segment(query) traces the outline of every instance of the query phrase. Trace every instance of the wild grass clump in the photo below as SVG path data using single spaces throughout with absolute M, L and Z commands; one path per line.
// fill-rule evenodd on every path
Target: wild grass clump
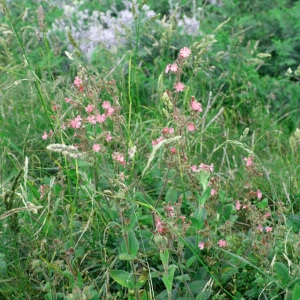
M 201 35 L 182 35 L 183 23 L 195 19 L 196 3 L 192 12 L 184 5 L 166 15 L 148 19 L 143 14 L 148 11 L 154 11 L 161 3 L 142 10 L 147 1 L 124 7 L 124 2 L 116 2 L 115 21 L 126 11 L 137 18 L 129 19 L 134 30 L 123 32 L 124 44 L 112 52 L 97 44 L 99 49 L 83 48 L 78 36 L 70 29 L 62 53 L 54 48 L 64 42 L 48 33 L 50 24 L 46 9 L 35 5 L 38 34 L 32 37 L 15 19 L 20 5 L 12 8 L 1 0 L 5 16 L 3 47 L 0 56 L 4 71 L 1 98 L 2 129 L 0 133 L 0 190 L 1 194 L 0 213 L 1 242 L 0 247 L 0 299 L 201 299 L 298 299 L 300 295 L 299 268 L 300 193 L 299 184 L 299 133 L 295 95 L 299 88 L 295 83 L 299 70 L 291 66 L 285 78 L 263 77 L 257 71 L 271 59 L 269 52 L 261 52 L 255 41 L 247 41 L 242 30 L 231 29 L 231 16 L 224 16 L 214 24 L 207 17 L 203 8 Z M 286 90 L 291 99 L 279 102 L 279 93 Z M 29 23 L 34 19 L 28 7 Z

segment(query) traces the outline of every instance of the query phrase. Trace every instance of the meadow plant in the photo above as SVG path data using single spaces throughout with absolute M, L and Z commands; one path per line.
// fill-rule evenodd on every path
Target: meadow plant
M 6 179 L 1 169 L 1 194 L 3 198 L 1 219 L 0 276 L 0 296 L 6 298 L 27 299 L 199 299 L 257 299 L 282 297 L 296 299 L 300 296 L 299 280 L 299 218 L 286 191 L 286 198 L 276 193 L 267 170 L 255 148 L 255 136 L 252 132 L 252 146 L 248 146 L 249 127 L 245 129 L 239 140 L 230 140 L 227 131 L 218 140 L 214 130 L 223 131 L 226 110 L 215 103 L 222 97 L 222 87 L 198 95 L 198 90 L 192 90 L 192 78 L 203 68 L 209 75 L 206 56 L 216 42 L 215 35 L 205 35 L 201 40 L 173 51 L 164 63 L 158 80 L 159 112 L 155 110 L 156 120 L 147 121 L 142 113 L 135 121 L 129 105 L 122 105 L 123 89 L 119 82 L 111 78 L 113 71 L 105 78 L 75 58 L 76 54 L 65 53 L 77 70 L 70 84 L 50 99 L 42 97 L 47 123 L 44 128 L 40 128 L 39 139 L 48 156 L 49 169 L 37 168 L 33 162 L 36 156 L 27 157 L 26 145 L 21 153 L 23 160 L 19 162 L 3 139 L 1 159 L 7 156 L 16 171 Z M 298 128 L 289 140 L 296 163 L 299 136 Z M 130 101 L 131 85 L 137 77 L 138 72 L 131 76 L 130 69 L 136 61 L 130 57 L 127 80 Z M 42 80 L 36 80 L 37 92 L 43 97 L 45 86 Z M 229 146 L 237 150 L 238 156 L 232 157 L 234 169 L 230 167 Z M 41 8 L 39 20 L 41 31 L 46 30 Z M 210 147 L 212 138 L 219 146 Z M 35 74 L 30 65 L 31 74 Z

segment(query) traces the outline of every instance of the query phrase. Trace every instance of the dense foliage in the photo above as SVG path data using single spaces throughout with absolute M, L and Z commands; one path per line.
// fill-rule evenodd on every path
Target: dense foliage
M 2 17 L 0 36 L 1 101 L 0 167 L 0 299 L 198 299 L 300 299 L 299 264 L 300 197 L 299 176 L 300 120 L 299 83 L 299 2 L 286 0 L 270 1 L 138 1 L 77 1 L 1 1 Z

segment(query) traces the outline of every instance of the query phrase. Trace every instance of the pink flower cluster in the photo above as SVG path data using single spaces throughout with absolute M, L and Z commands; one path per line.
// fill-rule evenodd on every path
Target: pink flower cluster
M 50 130 L 48 135 L 47 132 L 44 132 L 43 136 L 42 134 L 42 139 L 45 140 L 53 135 L 53 131 L 51 130 Z
M 172 128 L 164 127 L 161 132 L 163 134 L 173 134 L 174 132 L 174 128 Z
M 195 100 L 193 95 L 192 97 L 192 102 L 191 100 L 190 105 L 192 110 L 197 112 L 201 112 L 203 111 L 201 103 Z
M 82 119 L 80 115 L 78 115 L 75 119 L 71 120 L 70 121 L 69 123 L 71 127 L 75 129 L 79 129 L 81 127 L 82 123 Z
M 159 216 L 156 216 L 155 219 L 155 223 L 156 229 L 158 233 L 162 234 L 164 230 L 162 221 L 161 220 Z
M 244 161 L 246 161 L 246 167 L 250 167 L 253 163 L 253 157 L 251 156 L 247 157 L 249 158 L 244 157 Z
M 223 248 L 227 246 L 227 241 L 223 239 L 220 239 L 217 243 L 221 249 L 222 248 Z M 200 250 L 204 250 L 205 246 L 205 243 L 202 241 L 198 243 L 198 246 Z
M 118 162 L 122 165 L 124 166 L 126 165 L 126 161 L 124 155 L 118 152 L 115 152 L 112 156 L 113 159 Z
M 81 78 L 78 76 L 76 76 L 74 80 L 74 85 L 78 88 L 80 92 L 83 92 L 83 88 L 82 83 L 83 83 Z
M 169 71 L 176 73 L 175 72 L 179 69 L 177 64 L 175 63 L 171 64 L 168 64 L 165 70 L 166 75 Z
M 214 170 L 214 166 L 213 164 L 209 165 L 208 165 L 201 163 L 197 169 L 197 166 L 195 165 L 194 164 L 191 168 L 192 171 L 196 173 L 200 172 L 200 170 L 206 171 L 209 172 L 213 172 Z
M 155 140 L 153 140 L 151 141 L 152 145 L 153 146 L 157 145 L 163 141 L 163 137 L 162 136 L 160 137 Z
M 179 52 L 179 57 L 177 61 L 177 63 L 169 64 L 166 66 L 165 73 L 167 74 L 170 72 L 176 73 L 177 72 L 179 73 L 181 69 L 179 65 L 178 67 L 178 64 L 181 65 L 183 59 L 188 58 L 191 53 L 190 49 L 186 47 L 183 47 Z M 178 81 L 178 82 L 175 83 L 174 87 L 176 92 L 183 92 L 185 88 L 184 84 L 183 83 Z
M 257 230 L 261 232 L 263 232 L 264 229 L 266 229 L 264 230 L 268 233 L 273 231 L 273 227 L 267 226 L 264 228 L 263 229 L 263 227 L 260 223 L 257 227 Z

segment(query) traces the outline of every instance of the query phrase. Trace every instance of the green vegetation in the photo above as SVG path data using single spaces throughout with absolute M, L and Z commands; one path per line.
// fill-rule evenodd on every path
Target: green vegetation
M 224 0 L 222 6 L 194 1 L 178 1 L 169 8 L 169 1 L 141 1 L 135 4 L 119 1 L 74 1 L 68 3 L 49 1 L 38 3 L 25 0 L 15 2 L 0 0 L 3 21 L 0 28 L 0 126 L 0 299 L 90 299 L 177 299 L 300 299 L 299 255 L 300 205 L 300 150 L 299 54 L 300 6 L 298 1 L 252 1 Z

